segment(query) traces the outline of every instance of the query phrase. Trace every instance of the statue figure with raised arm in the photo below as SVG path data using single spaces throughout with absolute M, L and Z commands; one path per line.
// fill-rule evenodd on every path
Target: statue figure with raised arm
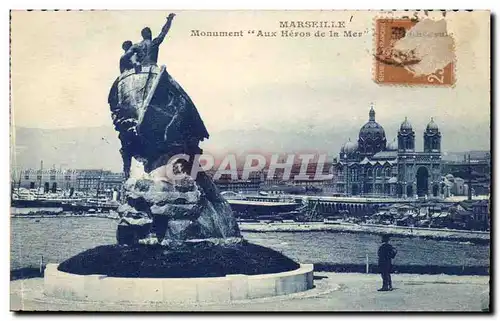
M 175 14 L 171 13 L 157 38 L 153 39 L 151 29 L 147 27 L 141 31 L 143 41 L 132 45 L 128 40 L 123 45 L 124 52 L 120 59 L 120 75 L 111 88 L 108 99 L 115 128 L 118 132 L 122 147 L 120 151 L 122 156 L 125 177 L 124 190 L 125 201 L 117 210 L 121 218 L 117 232 L 118 244 L 161 244 L 167 246 L 174 246 L 188 242 L 238 242 L 242 240 L 236 221 L 229 205 L 219 193 L 211 178 L 202 169 L 193 175 L 193 168 L 200 169 L 195 156 L 202 153 L 198 143 L 210 136 L 193 102 L 189 96 L 167 71 L 165 66 L 157 66 L 159 47 L 170 29 Z M 174 165 L 177 178 L 172 179 L 160 173 L 170 165 Z M 187 159 L 178 159 L 176 155 L 185 155 Z
M 142 28 L 141 35 L 143 39 L 142 41 L 130 47 L 129 51 L 135 54 L 137 58 L 136 59 L 139 64 L 143 66 L 157 65 L 159 47 L 163 41 L 169 31 L 171 27 L 172 21 L 176 14 L 172 13 L 167 17 L 167 21 L 163 27 L 160 33 L 156 38 L 152 39 L 152 30 L 148 27 Z

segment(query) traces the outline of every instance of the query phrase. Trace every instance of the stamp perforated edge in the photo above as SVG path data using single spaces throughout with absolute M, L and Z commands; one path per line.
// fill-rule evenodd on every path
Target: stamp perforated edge
M 441 85 L 431 84 L 427 84 L 397 83 L 392 83 L 378 82 L 376 79 L 377 61 L 374 56 L 376 52 L 377 45 L 376 28 L 378 19 L 392 19 L 396 20 L 401 19 L 410 19 L 417 13 L 428 11 L 433 12 L 433 11 L 448 12 L 472 12 L 478 10 L 459 10 L 455 9 L 445 10 L 435 10 L 431 9 L 427 10 L 403 10 L 393 9 L 391 10 L 377 10 L 378 14 L 373 17 L 372 22 L 372 50 L 371 54 L 372 58 L 372 65 L 371 76 L 372 80 L 376 85 L 386 87 L 401 87 L 424 88 L 455 88 L 458 80 L 457 77 L 457 68 L 458 60 L 456 54 L 455 40 L 453 43 L 453 47 L 452 49 L 455 54 L 452 64 L 451 84 Z M 394 15 L 395 13 L 399 14 L 408 13 L 401 16 Z M 368 10 L 372 12 L 376 10 Z

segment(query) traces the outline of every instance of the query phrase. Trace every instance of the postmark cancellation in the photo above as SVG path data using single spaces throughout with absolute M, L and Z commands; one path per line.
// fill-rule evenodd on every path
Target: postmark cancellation
M 434 20 L 428 18 L 421 20 L 410 18 L 376 18 L 375 22 L 374 45 L 374 81 L 379 84 L 400 85 L 435 86 L 453 86 L 455 82 L 455 62 L 454 41 L 452 34 L 448 33 L 446 19 Z

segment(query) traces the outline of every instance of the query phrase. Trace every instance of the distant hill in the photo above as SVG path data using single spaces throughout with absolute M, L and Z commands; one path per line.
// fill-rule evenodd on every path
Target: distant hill
M 444 152 L 442 156 L 442 159 L 446 161 L 454 161 L 458 162 L 463 160 L 470 155 L 471 159 L 474 160 L 479 160 L 491 158 L 491 153 L 490 151 L 486 151 L 470 150 L 472 151 L 456 152 Z
M 11 157 L 13 166 L 20 168 L 39 168 L 41 159 L 44 163 L 44 168 L 57 167 L 83 169 L 109 169 L 115 171 L 121 171 L 120 142 L 113 127 L 99 127 L 55 129 L 17 128 L 12 142 L 15 146 L 16 153 L 15 157 Z M 222 157 L 227 153 L 239 153 L 244 151 L 270 153 L 317 151 L 325 153 L 337 154 L 348 133 L 341 135 L 322 135 L 318 133 L 311 133 L 264 130 L 248 130 L 236 131 L 228 130 L 224 131 L 211 133 L 209 141 L 202 142 L 201 146 L 205 153 L 211 153 L 216 157 Z
M 52 129 L 16 128 L 15 136 L 12 136 L 12 143 L 15 147 L 16 155 L 11 155 L 11 163 L 13 167 L 24 168 L 39 168 L 41 159 L 44 163 L 44 168 L 50 168 L 55 165 L 56 167 L 86 169 L 94 168 L 99 169 L 101 168 L 116 171 L 121 171 L 120 143 L 118 139 L 117 134 L 112 127 L 89 127 L 87 128 Z
M 117 134 L 111 126 L 87 127 L 64 129 L 41 129 L 17 127 L 12 142 L 15 146 L 15 156 L 11 156 L 13 166 L 20 168 L 39 168 L 41 159 L 44 163 L 44 168 L 58 167 L 77 169 L 108 169 L 114 171 L 122 171 L 122 166 L 119 150 L 121 146 Z M 341 147 L 350 137 L 353 142 L 357 139 L 358 129 L 350 127 L 348 123 L 330 128 L 315 128 L 300 130 L 292 128 L 230 130 L 220 131 L 211 131 L 209 140 L 202 142 L 201 147 L 205 153 L 211 153 L 219 158 L 227 153 L 257 152 L 266 153 L 304 152 L 329 154 L 329 160 L 337 157 Z M 450 136 L 449 140 L 443 141 L 443 145 L 452 150 L 466 150 L 450 138 L 459 134 L 459 130 L 450 132 L 446 137 Z M 470 152 L 449 152 L 443 151 L 443 159 L 452 161 L 463 160 L 463 155 Z M 471 151 L 471 159 L 482 158 L 489 151 Z M 395 138 L 395 130 L 391 128 L 387 133 L 388 142 Z M 417 150 L 421 150 L 421 140 L 417 139 Z M 490 143 L 486 140 L 484 144 Z

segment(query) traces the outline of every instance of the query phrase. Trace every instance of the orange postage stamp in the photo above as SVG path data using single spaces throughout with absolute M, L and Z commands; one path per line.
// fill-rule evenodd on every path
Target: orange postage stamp
M 398 19 L 392 18 L 376 19 L 375 30 L 374 79 L 378 84 L 410 85 L 453 86 L 455 81 L 455 64 L 454 41 L 452 35 L 448 33 L 445 19 L 436 20 L 428 19 L 420 20 L 408 18 Z

